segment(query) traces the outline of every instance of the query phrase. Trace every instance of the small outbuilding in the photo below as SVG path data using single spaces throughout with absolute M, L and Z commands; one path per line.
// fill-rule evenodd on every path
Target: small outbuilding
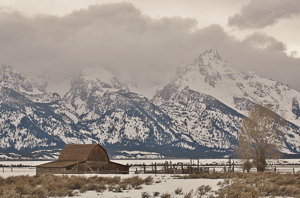
M 36 168 L 36 174 L 48 174 L 46 173 L 55 174 L 77 174 L 90 173 L 113 174 L 111 173 L 120 174 L 129 174 L 129 165 L 124 165 L 110 161 L 107 152 L 103 147 L 98 144 L 67 144 L 65 148 L 61 152 L 59 157 L 57 161 L 55 161 L 39 165 Z

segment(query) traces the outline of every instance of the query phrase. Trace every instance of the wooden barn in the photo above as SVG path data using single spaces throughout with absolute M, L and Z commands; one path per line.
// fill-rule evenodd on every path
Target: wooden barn
M 129 166 L 116 163 L 110 161 L 107 152 L 103 147 L 98 144 L 67 144 L 65 148 L 61 152 L 59 157 L 57 161 L 50 162 L 48 163 L 42 164 L 36 167 L 36 174 L 44 174 L 48 173 L 55 174 L 65 174 L 100 173 L 105 174 L 112 173 L 129 174 Z

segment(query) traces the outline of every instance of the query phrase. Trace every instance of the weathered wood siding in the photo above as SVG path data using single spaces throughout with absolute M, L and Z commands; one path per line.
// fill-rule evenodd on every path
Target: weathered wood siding
M 50 167 L 52 168 L 46 167 L 48 168 L 40 167 L 36 167 L 36 174 L 64 174 L 64 168 L 54 168 Z
M 91 151 L 89 155 L 87 160 L 90 161 L 109 161 L 109 160 L 106 150 L 101 147 L 99 145 L 95 147 L 91 150 Z
M 53 162 L 51 162 L 37 166 L 36 171 L 37 174 L 44 174 L 48 173 L 53 174 L 59 174 L 82 173 L 129 173 L 129 167 L 118 163 L 110 162 L 108 155 L 105 149 L 98 144 L 76 145 L 71 144 L 67 144 L 65 148 L 62 150 L 58 160 Z
M 129 166 L 124 165 L 113 162 L 110 162 L 109 167 L 111 170 L 116 170 L 120 173 L 127 174 L 129 173 Z
M 94 170 L 108 169 L 109 167 L 109 161 L 88 161 L 86 162 L 88 166 Z

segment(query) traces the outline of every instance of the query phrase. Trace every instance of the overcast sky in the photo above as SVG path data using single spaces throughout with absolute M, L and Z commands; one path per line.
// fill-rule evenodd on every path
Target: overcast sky
M 224 60 L 231 66 L 242 71 L 252 70 L 265 77 L 285 83 L 300 91 L 300 35 L 300 5 L 299 0 L 166 0 L 130 0 L 126 1 L 112 0 L 21 0 L 0 0 L 0 64 L 10 65 L 20 70 L 26 70 L 31 69 L 48 72 L 55 79 L 60 79 L 69 74 L 85 67 L 96 66 L 102 66 L 110 69 L 117 75 L 121 76 L 125 74 L 132 77 L 140 87 L 149 88 L 153 85 L 158 84 L 165 75 L 176 68 L 182 63 L 191 62 L 200 54 L 209 49 L 216 49 Z

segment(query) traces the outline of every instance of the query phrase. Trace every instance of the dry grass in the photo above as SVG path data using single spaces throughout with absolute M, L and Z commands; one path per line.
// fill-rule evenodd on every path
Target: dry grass
M 38 175 L 36 176 L 19 176 L 9 177 L 5 179 L 0 176 L 0 197 L 6 198 L 23 197 L 43 198 L 44 197 L 59 197 L 74 196 L 78 192 L 85 192 L 88 190 L 92 190 L 98 192 L 102 192 L 108 190 L 114 192 L 121 192 L 132 189 L 141 189 L 143 185 L 149 185 L 153 184 L 153 177 L 148 177 L 144 179 L 137 176 L 123 179 L 117 176 L 113 177 L 102 177 L 94 176 L 89 178 L 81 176 L 65 176 L 43 175 Z M 198 187 L 195 192 L 191 191 L 183 196 L 187 198 L 195 196 L 198 197 L 203 197 L 207 196 L 212 197 L 228 198 L 259 197 L 273 197 L 277 196 L 286 197 L 293 197 L 300 198 L 300 174 L 284 174 L 269 172 L 262 173 L 224 173 L 202 174 L 194 174 L 183 176 L 178 176 L 175 178 L 184 179 L 194 179 L 198 178 L 209 179 L 224 179 L 224 181 L 218 183 L 219 189 L 213 196 L 210 186 L 204 185 Z M 168 193 L 161 193 L 155 192 L 152 197 L 164 197 L 166 198 L 172 195 Z M 183 194 L 182 189 L 177 187 L 175 194 Z M 144 193 L 141 197 L 150 197 L 150 194 Z
M 129 178 L 123 179 L 119 177 L 101 177 L 95 176 L 87 178 L 82 176 L 65 176 L 43 175 L 38 175 L 34 176 L 17 176 L 9 177 L 5 179 L 0 176 L 0 197 L 7 197 L 11 198 L 18 197 L 30 197 L 34 198 L 53 197 L 59 197 L 74 196 L 78 191 L 82 193 L 90 190 L 98 192 L 102 192 L 106 190 L 110 190 L 114 192 L 122 192 L 123 190 L 134 189 L 141 189 L 143 184 L 148 185 L 153 184 L 153 178 L 149 177 L 142 179 L 137 176 Z
M 300 174 L 290 174 L 268 173 L 261 173 L 259 174 L 245 174 L 248 176 L 245 178 L 235 178 L 230 180 L 226 180 L 218 185 L 222 188 L 217 192 L 218 196 L 216 197 L 230 197 L 234 198 L 245 197 L 272 197 L 277 196 L 286 197 L 286 196 L 300 198 Z
M 272 172 L 265 172 L 263 173 L 224 173 L 202 174 L 192 174 L 184 176 L 177 176 L 177 178 L 182 179 L 196 179 L 200 178 L 207 179 L 224 179 L 224 181 L 218 183 L 220 189 L 215 193 L 216 197 L 223 198 L 238 198 L 273 197 L 277 196 L 284 197 L 291 197 L 300 198 L 300 174 L 283 174 Z M 197 190 L 197 194 L 201 196 L 206 195 L 210 190 L 209 186 L 200 186 Z

